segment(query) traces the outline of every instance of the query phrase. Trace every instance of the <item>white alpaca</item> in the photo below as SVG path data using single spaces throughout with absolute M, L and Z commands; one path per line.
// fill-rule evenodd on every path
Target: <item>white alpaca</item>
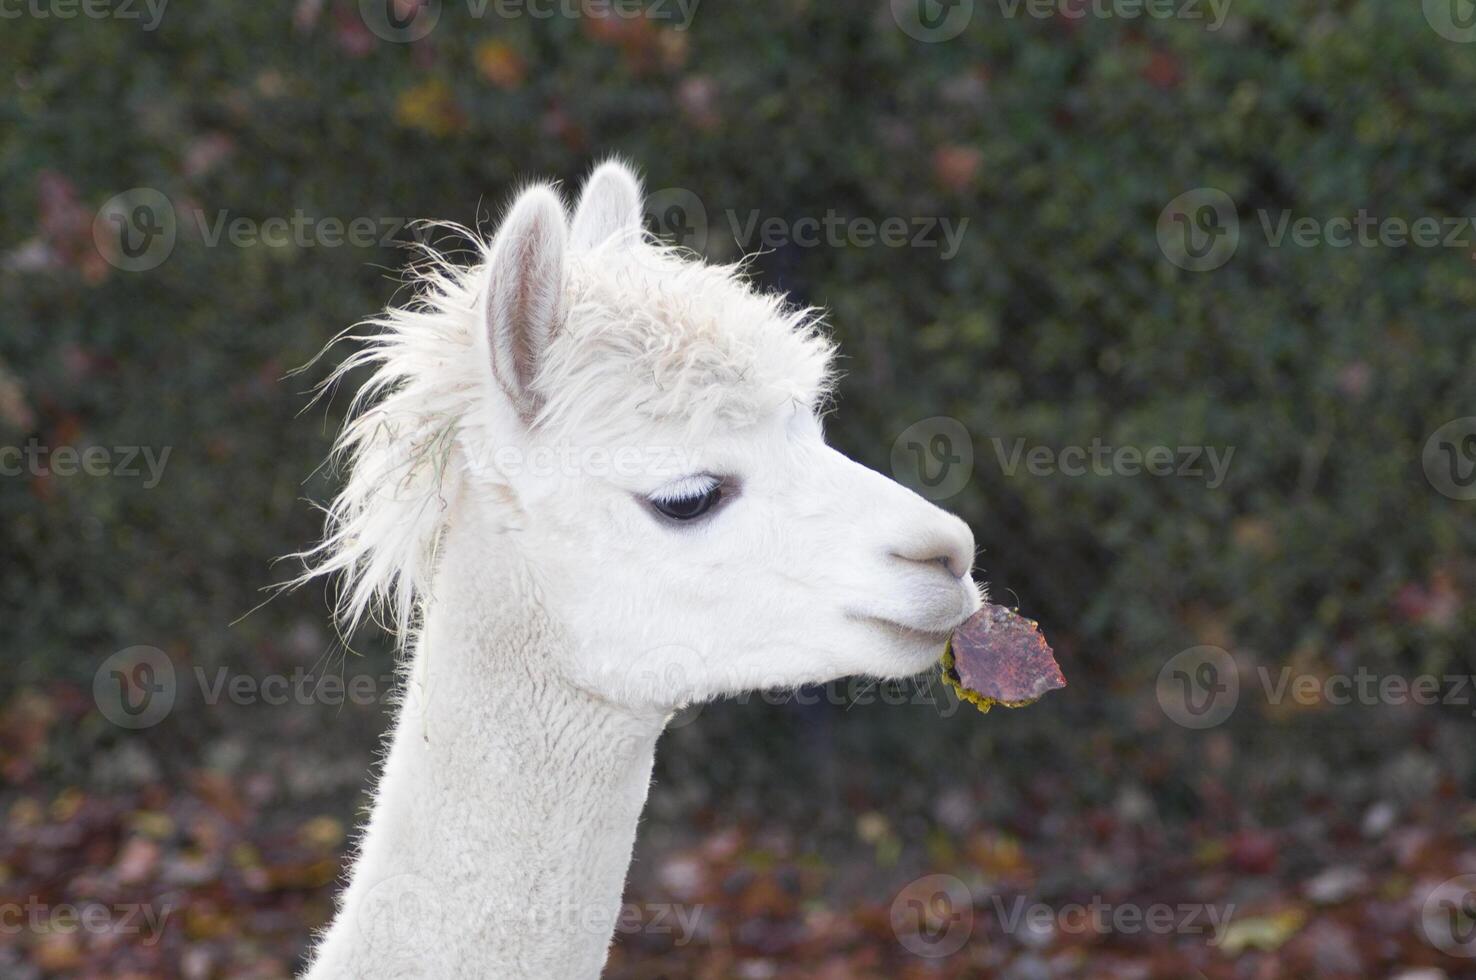
M 308 574 L 343 573 L 342 614 L 351 626 L 381 601 L 405 645 L 404 694 L 372 808 L 336 918 L 314 949 L 309 978 L 597 978 L 611 940 L 658 736 L 674 709 L 705 698 L 855 675 L 911 676 L 936 661 L 949 631 L 979 607 L 970 530 L 959 520 L 825 445 L 820 418 L 833 353 L 814 316 L 753 289 L 734 268 L 709 266 L 664 248 L 642 234 L 640 185 L 627 167 L 607 162 L 590 177 L 571 223 L 555 189 L 534 185 L 517 197 L 479 266 L 465 270 L 434 260 L 412 307 L 385 312 L 364 348 L 338 370 L 374 367 L 337 449 L 352 467 Z

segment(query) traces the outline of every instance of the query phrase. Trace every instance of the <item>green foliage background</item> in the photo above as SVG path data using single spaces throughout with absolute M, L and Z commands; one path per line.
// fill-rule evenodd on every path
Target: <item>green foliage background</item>
M 573 186 L 598 158 L 617 152 L 643 167 L 648 189 L 688 188 L 708 207 L 713 257 L 737 256 L 724 215 L 967 218 L 961 252 L 945 262 L 937 249 L 785 246 L 757 257 L 756 277 L 828 309 L 847 361 L 831 438 L 861 460 L 886 471 L 894 438 L 912 422 L 941 414 L 961 419 L 974 438 L 975 476 L 950 505 L 975 527 L 986 577 L 1048 627 L 1078 682 L 1059 712 L 1111 717 L 1136 711 L 1166 658 L 1197 641 L 1334 666 L 1369 661 L 1408 670 L 1470 666 L 1473 505 L 1435 493 L 1420 466 L 1423 443 L 1441 423 L 1476 411 L 1473 248 L 1273 247 L 1257 216 L 1476 216 L 1476 46 L 1443 39 L 1411 2 L 1236 0 L 1222 30 L 1191 20 L 1006 16 L 1002 4 L 978 3 L 967 30 L 945 43 L 920 43 L 898 29 L 886 4 L 702 2 L 686 31 L 663 21 L 608 31 L 589 18 L 476 18 L 449 2 L 432 37 L 409 46 L 367 38 L 351 2 L 171 6 L 154 33 L 118 20 L 19 18 L 0 32 L 0 251 L 0 359 L 31 412 L 10 415 L 4 443 L 173 447 L 160 487 L 120 478 L 0 479 L 0 610 L 6 624 L 4 685 L 70 676 L 86 684 L 102 656 L 133 644 L 153 644 L 201 662 L 266 663 L 329 644 L 321 593 L 286 596 L 236 622 L 285 571 L 271 561 L 314 540 L 332 479 L 318 470 L 347 398 L 298 416 L 330 360 L 284 381 L 338 330 L 395 299 L 404 252 L 394 247 L 206 247 L 182 219 L 179 245 L 159 269 L 129 274 L 76 256 L 36 270 L 17 257 L 41 237 L 41 175 L 61 175 L 89 211 L 129 187 L 160 189 L 181 214 L 452 219 L 486 227 L 521 178 L 553 175 Z M 1043 477 L 1001 471 L 991 438 L 1011 444 L 1235 447 L 1227 483 L 1143 476 Z M 1241 215 L 1241 245 L 1223 268 L 1196 274 L 1168 263 L 1156 243 L 1159 214 L 1179 193 L 1209 185 L 1230 193 Z M 513 77 L 488 80 L 489 49 Z

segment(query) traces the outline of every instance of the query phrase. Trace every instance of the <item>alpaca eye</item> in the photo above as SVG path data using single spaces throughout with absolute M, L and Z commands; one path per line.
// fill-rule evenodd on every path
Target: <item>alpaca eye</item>
M 689 479 L 652 497 L 649 502 L 661 515 L 676 521 L 686 522 L 694 520 L 709 512 L 723 497 L 723 484 L 714 477 L 689 478 Z

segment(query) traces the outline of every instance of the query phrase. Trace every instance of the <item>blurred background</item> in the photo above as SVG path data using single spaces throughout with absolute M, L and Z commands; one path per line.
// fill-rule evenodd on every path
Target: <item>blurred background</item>
M 596 161 L 617 152 L 644 170 L 652 230 L 720 261 L 751 254 L 756 279 L 828 310 L 845 359 L 831 441 L 969 520 L 994 597 L 1040 621 L 1071 684 L 1029 709 L 979 714 L 928 680 L 756 695 L 683 712 L 664 738 L 608 977 L 1476 978 L 1476 661 L 1471 642 L 1476 581 L 1476 7 L 1468 0 L 910 0 L 747 2 L 728 0 L 312 0 L 176 5 L 163 0 L 6 0 L 0 9 L 0 615 L 0 976 L 283 978 L 299 966 L 312 929 L 324 924 L 389 711 L 394 657 L 383 634 L 335 635 L 320 586 L 265 601 L 294 567 L 273 561 L 316 540 L 337 476 L 321 467 L 350 392 L 305 411 L 309 391 L 352 347 L 342 343 L 292 378 L 339 330 L 405 296 L 406 244 L 431 236 L 415 219 L 450 219 L 485 231 L 520 180 L 551 176 L 573 189 Z

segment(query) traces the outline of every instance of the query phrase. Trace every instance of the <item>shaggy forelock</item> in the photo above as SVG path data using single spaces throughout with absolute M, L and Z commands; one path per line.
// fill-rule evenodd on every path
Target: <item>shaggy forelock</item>
M 780 296 L 755 290 L 737 266 L 716 266 L 683 258 L 678 252 L 645 243 L 636 251 L 613 242 L 606 247 L 570 256 L 568 316 L 534 384 L 545 403 L 538 422 L 553 431 L 588 433 L 617 426 L 628 432 L 648 423 L 679 425 L 697 440 L 718 427 L 742 428 L 788 404 L 816 405 L 829 391 L 833 350 L 815 310 L 790 308 Z

